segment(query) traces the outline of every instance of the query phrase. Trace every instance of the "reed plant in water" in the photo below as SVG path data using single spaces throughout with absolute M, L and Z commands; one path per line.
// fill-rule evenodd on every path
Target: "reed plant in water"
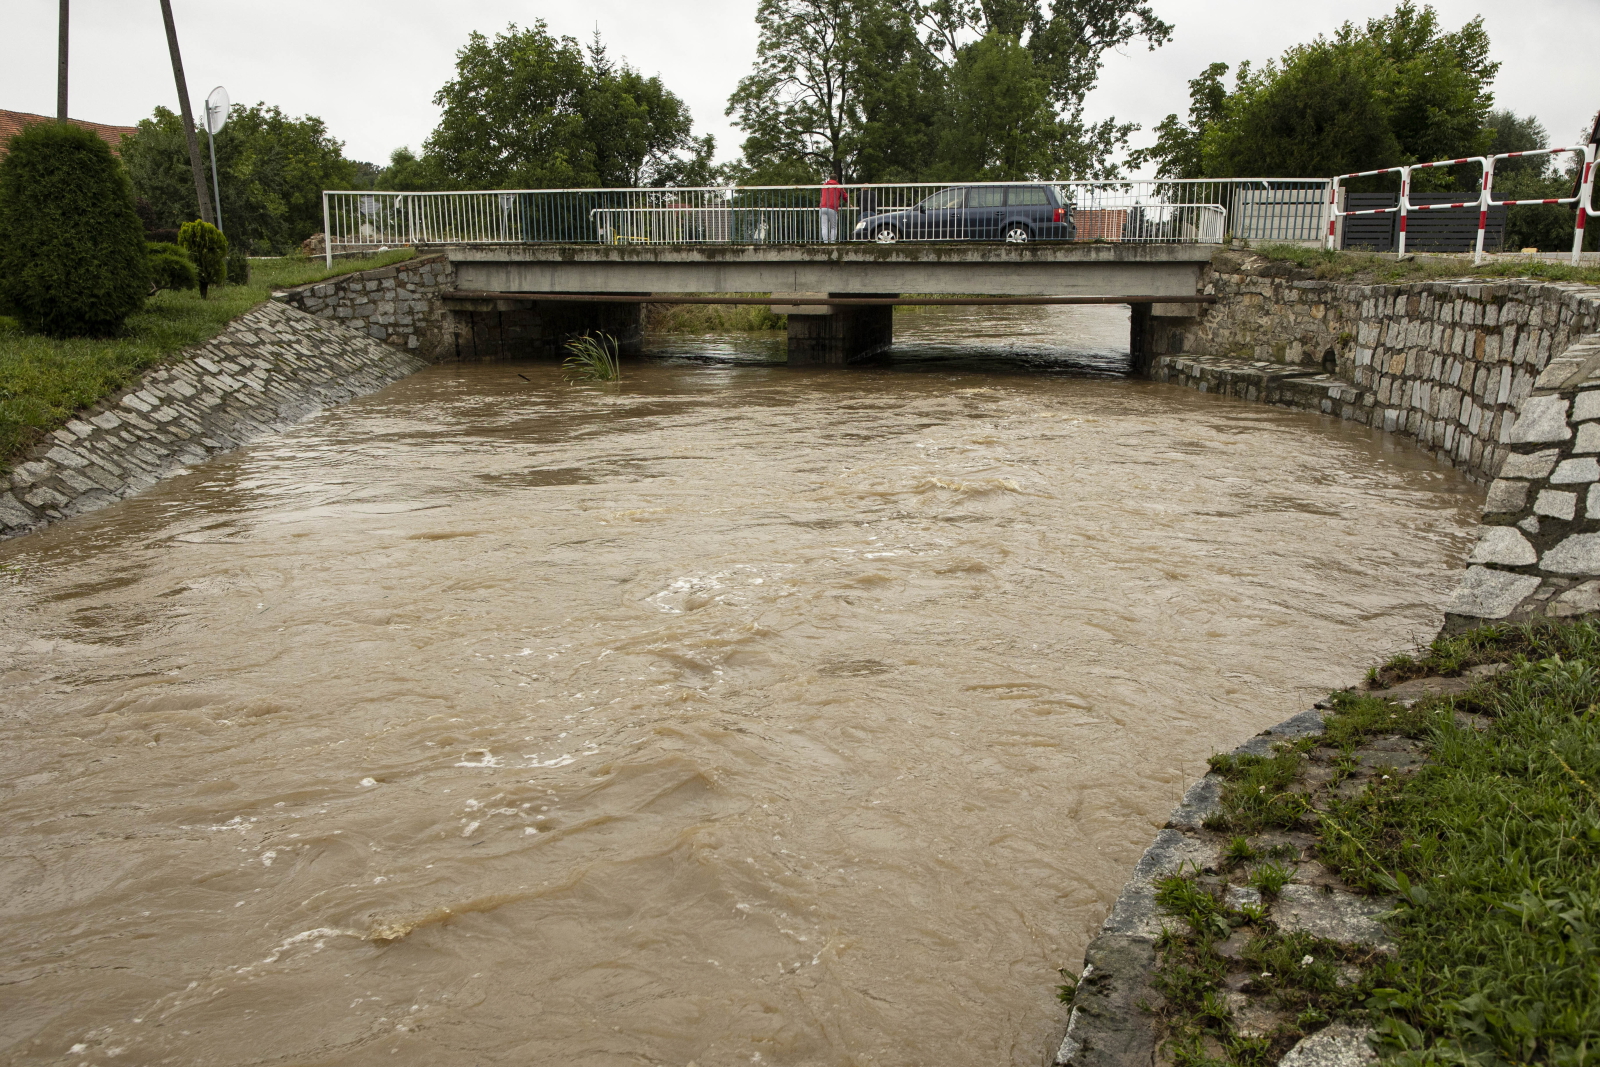
M 620 379 L 620 363 L 618 357 L 618 345 L 614 337 L 602 333 L 595 335 L 586 335 L 567 341 L 565 347 L 571 353 L 563 362 L 563 371 L 567 380 L 614 382 Z

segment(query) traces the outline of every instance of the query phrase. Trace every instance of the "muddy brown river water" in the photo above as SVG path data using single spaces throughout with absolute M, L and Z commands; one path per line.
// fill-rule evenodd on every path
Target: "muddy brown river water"
M 906 314 L 894 360 L 843 371 L 776 367 L 773 341 L 662 338 L 617 388 L 565 385 L 550 364 L 442 365 L 106 509 L 0 547 L 0 1063 L 17 1064 L 806 1065 L 988 1067 L 1041 1064 L 1066 1023 L 1053 986 L 1081 954 L 1135 860 L 1206 756 L 1284 718 L 1430 629 L 1471 540 L 1478 491 L 1403 442 L 1331 420 L 1121 378 L 1127 315 L 1118 309 L 1028 308 Z

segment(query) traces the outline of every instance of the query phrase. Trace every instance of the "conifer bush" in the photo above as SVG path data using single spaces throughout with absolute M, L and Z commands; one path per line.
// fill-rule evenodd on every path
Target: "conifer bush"
M 198 288 L 198 272 L 186 252 L 178 244 L 152 241 L 147 243 L 151 276 L 151 293 L 161 290 L 185 290 Z
M 135 210 L 130 181 L 104 141 L 86 129 L 52 122 L 37 122 L 11 138 L 0 168 L 0 305 L 9 309 L 27 329 L 53 336 L 106 335 L 115 332 L 144 301 L 150 284 L 144 229 Z
M 226 269 L 228 284 L 233 285 L 244 285 L 249 283 L 250 270 L 247 256 L 243 248 L 235 246 L 228 253 Z
M 194 263 L 198 273 L 198 281 L 202 299 L 207 298 L 210 286 L 227 282 L 228 241 L 219 229 L 203 221 L 198 220 L 184 223 L 179 231 L 178 242 Z

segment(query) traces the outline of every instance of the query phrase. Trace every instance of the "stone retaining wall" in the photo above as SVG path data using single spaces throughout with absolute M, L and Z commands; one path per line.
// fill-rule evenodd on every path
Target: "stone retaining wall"
M 1209 388 L 1220 381 L 1218 371 L 1246 363 L 1271 374 L 1271 382 L 1236 377 L 1225 384 L 1234 396 L 1258 389 L 1266 401 L 1323 412 L 1415 438 L 1421 446 L 1483 481 L 1494 476 L 1508 451 L 1511 415 L 1549 362 L 1582 335 L 1600 328 L 1600 288 L 1570 283 L 1465 280 L 1389 285 L 1365 285 L 1315 279 L 1309 271 L 1239 253 L 1219 253 L 1201 275 L 1205 292 L 1220 298 L 1215 306 L 1194 306 L 1194 315 L 1153 315 L 1145 331 L 1147 371 L 1156 378 Z M 1186 311 L 1182 305 L 1156 305 L 1156 311 Z
M 1484 524 L 1464 578 L 1447 609 L 1447 626 L 1458 628 L 1497 620 L 1520 621 L 1546 617 L 1564 617 L 1600 611 L 1600 433 L 1600 332 L 1574 343 L 1544 368 L 1506 437 L 1508 450 L 1497 479 L 1490 485 L 1484 508 Z
M 16 536 L 64 518 L 91 511 L 133 494 L 200 461 L 286 427 L 323 408 L 368 394 L 427 365 L 417 348 L 378 343 L 368 335 L 281 304 L 267 303 L 234 320 L 214 339 L 184 351 L 176 361 L 147 371 L 136 384 L 72 420 L 29 452 L 8 475 L 0 474 L 0 538 Z
M 455 338 L 450 319 L 441 302 L 440 291 L 454 288 L 456 271 L 445 254 L 407 260 L 387 267 L 342 276 L 273 293 L 274 300 L 320 318 L 334 320 L 379 342 L 420 353 L 425 359 L 456 358 Z

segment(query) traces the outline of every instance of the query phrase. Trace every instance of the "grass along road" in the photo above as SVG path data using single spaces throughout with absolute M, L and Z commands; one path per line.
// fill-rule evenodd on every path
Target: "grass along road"
M 0 315 L 0 471 L 5 469 L 36 441 L 81 411 L 133 381 L 140 373 L 221 332 L 228 322 L 270 298 L 271 291 L 343 274 L 385 266 L 412 257 L 411 249 L 401 249 L 365 259 L 340 261 L 329 271 L 320 259 L 288 258 L 251 260 L 251 281 L 246 285 L 212 287 L 209 299 L 201 300 L 198 291 L 163 291 L 146 302 L 144 308 L 130 317 L 118 335 L 108 338 L 52 338 L 25 332 L 15 320 Z

